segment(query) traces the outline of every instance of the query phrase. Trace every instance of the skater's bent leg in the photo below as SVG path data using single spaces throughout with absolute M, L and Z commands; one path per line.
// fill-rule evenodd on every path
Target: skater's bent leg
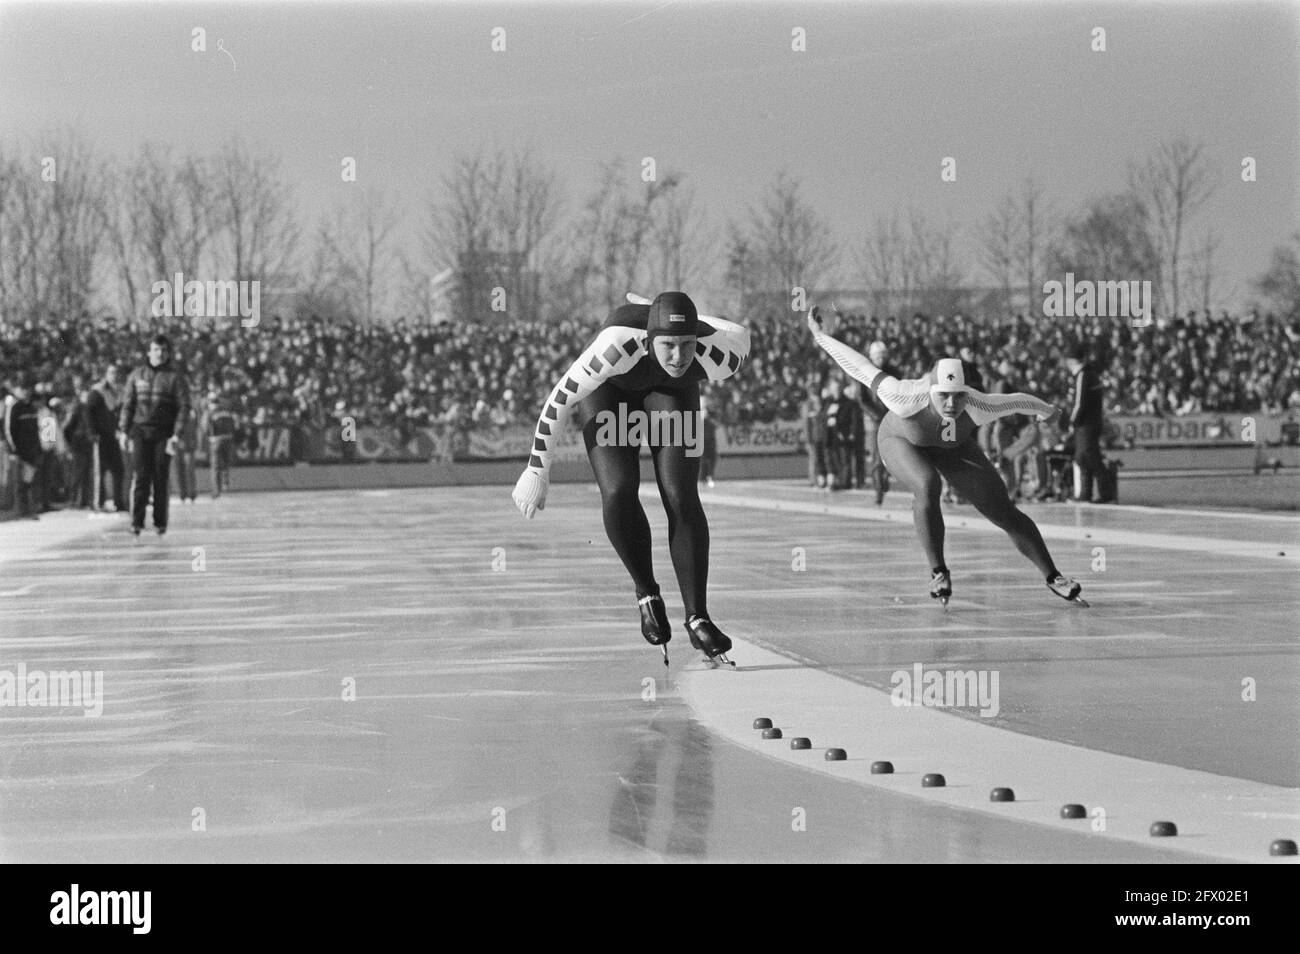
M 589 458 L 602 498 L 602 514 L 607 536 L 631 577 L 639 598 L 659 592 L 653 572 L 650 526 L 639 498 L 640 471 L 639 466 L 640 447 L 602 446 L 595 441 L 596 423 L 593 416 L 583 431 Z
M 1033 520 L 1010 500 L 1005 486 L 998 473 L 979 448 L 972 443 L 962 449 L 960 460 L 953 464 L 941 464 L 944 475 L 956 491 L 972 503 L 978 511 L 992 523 L 1007 533 L 1018 550 L 1036 566 L 1045 577 L 1052 577 L 1057 571 L 1040 532 Z
M 682 596 L 686 618 L 708 615 L 706 594 L 709 563 L 709 529 L 698 491 L 700 465 L 699 444 L 681 440 L 664 446 L 652 447 L 657 482 L 668 520 L 670 553 Z M 691 426 L 698 428 L 698 392 L 651 392 L 645 398 L 645 408 L 650 414 L 657 410 L 679 412 L 683 421 L 691 414 L 697 423 Z
M 939 472 L 922 450 L 914 446 L 902 437 L 885 436 L 879 442 L 881 460 L 890 473 L 913 495 L 913 514 L 915 527 L 930 568 L 947 567 L 944 558 L 944 545 L 945 529 L 940 502 L 941 482 Z

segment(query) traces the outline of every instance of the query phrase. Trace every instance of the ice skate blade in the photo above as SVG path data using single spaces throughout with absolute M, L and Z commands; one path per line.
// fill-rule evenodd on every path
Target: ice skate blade
M 733 671 L 737 668 L 736 663 L 728 658 L 726 652 L 722 652 L 710 657 L 706 655 L 705 662 L 712 668 L 716 669 L 723 668 L 724 665 L 730 667 Z
M 1090 603 L 1081 597 L 1077 596 L 1068 601 L 1084 608 L 1090 608 Z
M 666 668 L 669 667 L 669 659 L 667 647 L 666 643 L 661 646 L 663 657 L 663 663 Z

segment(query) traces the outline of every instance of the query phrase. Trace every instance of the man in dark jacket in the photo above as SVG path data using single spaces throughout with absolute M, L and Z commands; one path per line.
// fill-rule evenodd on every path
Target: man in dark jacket
M 847 489 L 844 482 L 845 466 L 848 460 L 847 434 L 844 417 L 844 410 L 849 402 L 843 397 L 841 384 L 838 379 L 832 376 L 824 389 L 824 408 L 823 413 L 826 429 L 826 460 L 827 484 L 830 490 L 840 490 Z
M 168 520 L 170 458 L 176 451 L 175 428 L 191 414 L 189 385 L 185 375 L 172 361 L 172 345 L 166 336 L 158 335 L 150 343 L 147 362 L 132 372 L 125 386 L 119 424 L 131 441 L 131 456 L 134 484 L 132 507 L 132 529 L 136 537 L 142 532 L 151 489 L 153 493 L 153 517 L 155 528 L 160 535 L 166 532 Z
M 855 382 L 851 382 L 841 388 L 836 381 L 833 393 L 838 403 L 834 413 L 834 433 L 827 436 L 833 448 L 835 489 L 851 489 L 856 486 L 861 487 L 864 483 L 855 479 L 862 474 L 857 465 L 858 456 L 863 456 L 864 425 L 863 421 L 864 415 Z
M 43 454 L 37 410 L 30 402 L 32 386 L 28 380 L 10 380 L 5 383 L 7 393 L 3 402 L 1 426 L 6 447 L 19 459 L 19 478 L 16 490 L 16 503 L 19 516 L 39 520 L 38 512 L 42 495 L 36 482 L 41 469 Z
M 99 456 L 99 470 L 95 477 L 101 482 L 95 506 L 104 506 L 106 496 L 102 482 L 105 471 L 112 477 L 114 506 L 120 512 L 125 512 L 128 508 L 126 491 L 125 468 L 121 445 L 118 438 L 118 416 L 121 400 L 119 384 L 120 370 L 115 364 L 108 364 L 103 377 L 91 390 L 87 402 L 97 441 Z
M 1067 357 L 1067 366 L 1073 379 L 1070 420 L 1074 438 L 1074 461 L 1076 481 L 1076 501 L 1091 503 L 1094 476 L 1097 480 L 1100 496 L 1099 503 L 1111 503 L 1116 499 L 1115 489 L 1111 485 L 1110 475 L 1102 458 L 1100 443 L 1103 430 L 1103 386 L 1100 376 L 1092 364 L 1088 347 L 1081 344 Z

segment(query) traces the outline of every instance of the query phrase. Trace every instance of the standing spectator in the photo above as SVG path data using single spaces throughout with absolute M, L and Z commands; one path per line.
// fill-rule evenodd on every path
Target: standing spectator
M 190 414 L 189 388 L 184 374 L 172 363 L 172 347 L 169 339 L 160 333 L 150 342 L 147 362 L 134 369 L 127 382 L 120 417 L 120 427 L 130 437 L 134 488 L 132 507 L 132 529 L 137 538 L 142 531 L 152 488 L 154 525 L 159 535 L 165 534 L 168 524 L 170 456 L 175 452 L 177 440 L 174 433 L 177 424 Z
M 863 413 L 857 396 L 856 383 L 851 381 L 843 387 L 835 380 L 836 390 L 842 392 L 836 415 L 834 441 L 836 449 L 835 485 L 841 489 L 850 489 L 854 486 L 855 462 L 861 451 L 863 432 Z
M 862 392 L 862 402 L 864 413 L 865 444 L 869 447 L 872 463 L 872 478 L 877 506 L 881 506 L 885 495 L 889 488 L 889 475 L 880 457 L 877 432 L 880 422 L 888 410 L 871 391 L 868 387 Z M 900 369 L 889 362 L 888 346 L 882 341 L 878 340 L 872 343 L 868 350 L 868 359 L 886 374 L 901 379 L 905 377 Z
M 1087 345 L 1079 344 L 1067 359 L 1067 366 L 1073 379 L 1073 393 L 1069 423 L 1073 430 L 1074 446 L 1075 500 L 1081 502 L 1092 502 L 1093 480 L 1097 480 L 1101 503 L 1114 502 L 1115 495 L 1106 466 L 1102 458 L 1100 444 L 1103 428 L 1103 386 L 1099 375 L 1091 362 Z
M 38 475 L 33 483 L 33 488 L 37 495 L 35 502 L 40 513 L 53 511 L 52 500 L 66 500 L 65 449 L 61 442 L 59 411 L 61 403 L 48 384 L 38 385 L 31 401 L 37 413 L 37 429 L 41 445 L 41 458 Z
M 828 487 L 832 490 L 846 489 L 845 477 L 848 448 L 844 433 L 845 412 L 848 402 L 843 398 L 841 382 L 833 376 L 828 382 L 824 391 L 824 415 L 826 435 L 826 466 Z
M 179 492 L 182 503 L 194 503 L 197 494 L 196 463 L 196 456 L 198 445 L 198 435 L 197 416 L 191 403 L 191 409 L 176 423 L 176 452 L 174 456 Z
M 219 498 L 224 490 L 229 490 L 230 470 L 236 433 L 236 420 L 229 402 L 215 388 L 208 391 L 207 416 L 204 429 L 209 443 L 209 464 L 213 498 Z
M 851 466 L 849 477 L 855 489 L 864 489 L 866 478 L 866 451 L 865 414 L 860 397 L 862 389 L 858 382 L 851 380 L 844 390 L 852 423 L 850 428 L 849 439 Z
M 118 438 L 118 413 L 120 405 L 119 377 L 120 373 L 117 365 L 111 363 L 106 366 L 103 378 L 92 387 L 87 401 L 99 454 L 98 473 L 94 476 L 101 482 L 99 496 L 95 503 L 97 507 L 105 507 L 106 495 L 102 483 L 104 472 L 108 473 L 112 480 L 112 494 L 115 509 L 119 512 L 127 511 L 125 472 L 121 443 Z
M 38 482 L 43 456 L 37 411 L 29 401 L 32 390 L 31 382 L 25 379 L 7 381 L 3 410 L 3 436 L 8 448 L 19 460 L 19 480 L 16 490 L 18 515 L 30 519 L 39 519 L 39 501 L 42 496 Z
M 803 406 L 803 414 L 805 422 L 805 435 L 808 457 L 810 485 L 816 487 L 826 486 L 826 423 L 821 399 L 815 389 L 810 388 Z
M 81 509 L 94 509 L 96 505 L 94 498 L 94 449 L 97 442 L 97 437 L 89 403 L 91 392 L 80 375 L 73 378 L 75 395 L 63 427 L 63 435 L 72 456 L 72 473 L 69 485 L 69 507 Z
M 700 473 L 700 481 L 705 483 L 707 487 L 712 488 L 715 484 L 715 476 L 718 459 L 717 436 L 716 426 L 712 418 L 708 413 L 708 394 L 701 394 L 699 418 L 701 432 L 702 450 Z

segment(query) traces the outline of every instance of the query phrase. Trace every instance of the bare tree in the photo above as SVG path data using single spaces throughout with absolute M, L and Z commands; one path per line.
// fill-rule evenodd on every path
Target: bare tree
M 750 211 L 747 240 L 755 255 L 764 289 L 786 293 L 796 286 L 812 291 L 830 276 L 839 259 L 839 251 L 827 221 L 800 197 L 800 182 L 782 170 L 771 185 L 760 207 Z
M 433 283 L 435 275 L 424 263 L 422 258 L 412 255 L 408 249 L 400 249 L 396 255 L 397 274 L 396 285 L 396 305 L 399 314 L 423 321 L 429 320 L 432 316 L 434 304 Z
M 541 311 L 541 273 L 547 245 L 557 227 L 562 202 L 558 181 L 553 172 L 540 166 L 531 149 L 526 148 L 514 155 L 501 172 L 502 189 L 496 206 L 507 275 L 507 289 L 512 299 L 517 302 L 519 314 L 535 318 Z
M 607 312 L 623 303 L 625 293 L 633 289 L 681 288 L 705 274 L 704 229 L 690 189 L 682 186 L 682 175 L 665 171 L 648 183 L 623 160 L 603 163 L 595 186 L 569 228 L 567 252 L 557 264 L 556 272 L 562 277 L 553 290 L 562 313 L 585 315 Z
M 102 214 L 105 192 L 105 163 L 92 147 L 72 130 L 61 130 L 43 135 L 35 144 L 31 155 L 0 159 L 0 300 L 6 312 L 31 317 L 51 313 L 74 319 L 90 308 L 102 272 L 101 263 L 105 249 Z
M 1031 176 L 1023 183 L 1018 201 L 1019 222 L 1018 226 L 1019 242 L 1019 253 L 1016 258 L 1017 269 L 1025 278 L 1027 300 L 1031 302 L 1041 295 L 1040 280 L 1044 270 L 1044 265 L 1058 236 L 1058 217 L 1037 182 Z
M 390 240 L 402 214 L 382 189 L 369 188 L 352 198 L 337 204 L 331 217 L 325 220 L 318 231 L 310 269 L 313 293 L 324 300 L 344 303 L 353 317 L 359 317 L 368 325 L 373 324 L 379 312 L 391 312 L 396 264 Z M 334 286 L 332 293 L 322 294 L 324 281 Z
M 119 314 L 128 322 L 143 313 L 145 287 L 140 286 L 144 276 L 142 261 L 144 251 L 141 242 L 141 229 L 137 227 L 132 214 L 133 205 L 132 184 L 128 170 L 120 163 L 114 163 L 106 173 L 105 196 L 101 211 L 110 269 L 117 281 L 117 301 Z
M 215 207 L 219 220 L 224 260 L 217 268 L 228 269 L 232 280 L 274 280 L 285 273 L 292 261 L 299 233 L 295 218 L 293 191 L 280 172 L 280 160 L 268 154 L 253 154 L 238 137 L 223 145 L 214 161 Z
M 914 209 L 909 212 L 908 233 L 908 270 L 912 273 L 914 288 L 922 310 L 931 313 L 950 314 L 959 310 L 963 305 L 965 297 L 965 286 L 964 270 L 959 260 L 954 241 L 957 230 L 954 225 L 936 226 L 919 210 Z
M 352 262 L 342 246 L 343 241 L 336 231 L 336 221 L 324 217 L 316 229 L 309 253 L 303 261 L 297 304 L 298 313 L 318 316 L 331 323 L 354 320 L 360 311 L 358 289 L 360 284 Z
M 725 285 L 732 296 L 732 309 L 739 314 L 747 312 L 751 296 L 757 287 L 758 277 L 754 254 L 742 228 L 733 221 L 727 223 L 727 261 L 725 277 Z
M 489 155 L 482 152 L 458 157 L 442 184 L 442 194 L 432 199 L 427 208 L 424 244 L 431 259 L 456 268 L 460 317 L 482 316 L 488 311 L 493 287 L 506 290 L 507 313 L 533 318 L 541 309 L 541 263 L 546 260 L 557 229 L 562 204 L 555 172 L 540 165 L 529 148 L 509 156 L 500 149 Z
M 214 264 L 214 242 L 222 221 L 210 160 L 190 155 L 176 157 L 168 147 L 146 142 L 130 160 L 115 164 L 104 172 L 105 194 L 99 216 L 112 272 L 116 278 L 118 299 L 124 313 L 134 319 L 143 318 L 151 300 L 146 296 L 155 281 L 173 281 L 177 271 L 184 274 L 185 280 L 196 279 Z
M 1211 316 L 1213 304 L 1213 294 L 1217 273 L 1215 265 L 1215 258 L 1220 246 L 1220 238 L 1214 230 L 1210 228 L 1196 245 L 1193 255 L 1191 278 L 1201 298 L 1202 311 L 1207 319 Z
M 1002 290 L 1004 310 L 1011 310 L 1012 289 L 1018 256 L 1018 249 L 1023 245 L 1020 235 L 1022 221 L 1014 195 L 1007 193 L 995 210 L 986 217 L 983 223 L 982 249 L 982 263 L 989 274 Z
M 1265 307 L 1288 319 L 1300 319 L 1300 230 L 1291 235 L 1289 244 L 1275 247 L 1269 267 L 1253 284 L 1258 294 L 1262 297 Z
M 861 248 L 859 265 L 867 284 L 872 291 L 877 312 L 916 309 L 937 313 L 950 313 L 960 310 L 966 298 L 964 271 L 957 252 L 954 225 L 936 226 L 919 208 L 908 209 L 906 220 L 902 221 L 897 211 L 877 217 Z
M 1074 218 L 1068 222 L 1060 239 L 1053 248 L 1052 259 L 1057 271 L 1073 273 L 1076 279 L 1096 280 L 1128 280 L 1116 276 L 1152 274 L 1158 260 L 1156 250 L 1152 244 L 1145 207 L 1131 194 L 1109 195 L 1092 201 Z
M 0 321 L 6 321 L 18 315 L 21 310 L 20 299 L 15 289 L 19 282 L 19 259 L 22 247 L 22 235 L 18 225 L 17 214 L 19 179 L 21 172 L 18 160 L 0 153 Z
M 1142 163 L 1130 166 L 1129 179 L 1132 192 L 1148 208 L 1152 242 L 1158 256 L 1172 314 L 1179 312 L 1182 285 L 1181 258 L 1184 235 L 1188 222 L 1214 193 L 1216 184 L 1202 145 L 1181 138 L 1160 143 Z
M 707 249 L 713 244 L 704 217 L 695 201 L 695 191 L 693 187 L 681 184 L 682 176 L 675 176 L 675 187 L 666 194 L 656 211 L 652 228 L 655 288 L 660 290 L 693 288 L 712 270 Z
M 895 211 L 888 216 L 878 216 L 864 240 L 859 255 L 859 266 L 866 285 L 872 292 L 877 314 L 891 311 L 899 304 L 912 304 L 914 268 L 910 262 L 908 242 Z

